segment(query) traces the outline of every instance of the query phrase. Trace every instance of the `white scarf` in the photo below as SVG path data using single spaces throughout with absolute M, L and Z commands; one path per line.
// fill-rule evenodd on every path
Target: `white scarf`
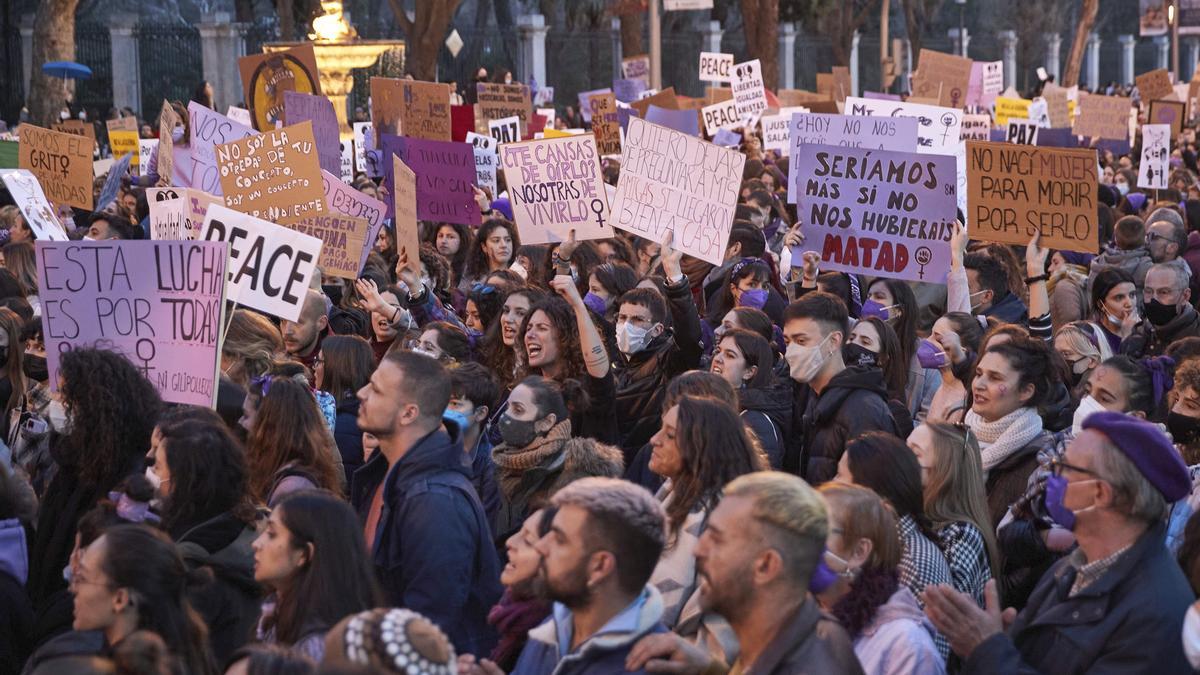
M 985 474 L 1008 457 L 1022 448 L 1041 433 L 1043 429 L 1043 422 L 1036 409 L 1024 406 L 993 422 L 987 422 L 972 409 L 965 414 L 964 422 L 976 436 L 981 449 L 982 464 Z

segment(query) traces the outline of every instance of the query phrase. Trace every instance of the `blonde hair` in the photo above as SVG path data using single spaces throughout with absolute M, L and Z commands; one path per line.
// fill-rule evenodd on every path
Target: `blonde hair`
M 895 511 L 878 494 L 866 487 L 836 482 L 827 482 L 817 489 L 827 504 L 837 504 L 845 517 L 840 525 L 844 541 L 851 543 L 861 539 L 872 541 L 872 551 L 864 567 L 894 571 L 900 563 L 902 550 Z
M 267 372 L 278 355 L 283 353 L 284 347 L 280 330 L 268 319 L 259 313 L 243 309 L 236 309 L 230 321 L 222 348 L 222 355 L 233 359 L 237 362 L 229 368 L 229 377 L 245 387 L 250 379 L 263 375 Z
M 823 550 L 829 529 L 827 508 L 821 495 L 803 480 L 794 475 L 773 471 L 762 471 L 739 476 L 725 487 L 725 498 L 740 497 L 754 501 L 751 511 L 753 519 L 764 526 L 769 539 L 783 558 L 793 581 L 807 583 Z
M 1065 339 L 1068 347 L 1082 356 L 1096 359 L 1097 365 L 1112 356 L 1111 350 L 1102 350 L 1098 343 L 1097 337 L 1093 332 L 1089 336 L 1090 327 L 1079 322 L 1075 322 L 1062 326 L 1054 335 L 1055 344 L 1061 338 Z
M 928 421 L 924 424 L 931 431 L 931 447 L 934 456 L 927 484 L 924 490 L 924 512 L 936 531 L 956 522 L 969 522 L 979 530 L 984 540 L 992 569 L 998 569 L 999 558 L 997 544 L 988 509 L 984 485 L 981 453 L 977 441 L 967 426 Z

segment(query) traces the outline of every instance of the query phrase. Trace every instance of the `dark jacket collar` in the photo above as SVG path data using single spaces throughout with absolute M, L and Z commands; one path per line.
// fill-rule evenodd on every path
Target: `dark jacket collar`
M 746 675 L 758 675 L 773 672 L 782 665 L 797 646 L 812 638 L 821 615 L 815 600 L 810 595 L 797 610 L 794 615 L 781 626 L 775 636 L 753 664 L 744 664 L 743 671 Z

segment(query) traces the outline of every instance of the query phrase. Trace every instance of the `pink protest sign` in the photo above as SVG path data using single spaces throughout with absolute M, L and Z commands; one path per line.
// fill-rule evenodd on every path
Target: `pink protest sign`
M 284 91 L 286 125 L 293 125 L 307 120 L 312 122 L 319 164 L 322 170 L 338 175 L 340 171 L 341 156 L 340 139 L 340 130 L 332 102 L 324 96 L 301 93 L 293 91 Z
M 477 226 L 481 224 L 481 215 L 473 190 L 476 177 L 474 151 L 470 144 L 402 137 L 385 134 L 381 138 L 385 161 L 385 187 L 390 194 L 393 187 L 393 165 L 390 158 L 394 152 L 413 171 L 417 179 L 417 214 L 420 219 Z
M 222 242 L 186 241 L 131 241 L 53 242 L 37 241 L 36 246 L 43 326 L 51 386 L 56 387 L 61 355 L 73 348 L 94 347 L 120 352 L 141 371 L 166 401 L 212 407 L 217 390 L 218 350 L 224 314 L 226 247 Z
M 793 260 L 800 260 L 806 249 L 822 253 L 821 270 L 939 283 L 945 282 L 950 260 L 949 242 L 956 216 L 957 178 L 955 157 L 814 144 L 800 145 L 793 167 L 803 167 L 796 181 L 799 192 L 797 211 L 806 243 L 792 248 Z
M 370 225 L 366 238 L 366 243 L 359 257 L 359 272 L 363 268 L 385 219 L 387 205 L 383 202 L 373 198 L 343 183 L 337 176 L 322 170 L 325 199 L 329 208 L 346 216 L 366 219 Z

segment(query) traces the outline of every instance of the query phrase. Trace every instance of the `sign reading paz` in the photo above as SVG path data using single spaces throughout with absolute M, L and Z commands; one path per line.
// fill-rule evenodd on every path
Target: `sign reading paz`
M 1093 253 L 1098 251 L 1098 236 L 1095 223 L 1097 178 L 1096 150 L 1091 149 L 1072 149 L 1018 146 L 1012 144 L 968 141 L 967 145 L 969 218 L 972 225 L 972 237 L 987 241 L 1021 245 L 1028 243 L 1035 233 L 1041 231 L 1043 247 Z
M 219 241 L 229 243 L 227 286 L 229 299 L 244 306 L 291 321 L 297 321 L 300 316 L 306 292 L 309 287 L 319 259 L 322 243 L 319 239 L 219 205 L 213 205 L 207 210 L 201 238 L 206 241 Z
M 281 224 L 290 224 L 302 219 L 324 213 L 326 209 L 311 122 L 270 131 L 216 147 L 216 154 L 226 205 L 253 216 Z
M 226 245 L 216 242 L 150 242 L 146 241 L 36 242 L 42 318 L 50 381 L 55 387 L 62 353 L 72 348 L 97 347 L 122 353 L 156 387 L 164 401 L 212 407 L 217 390 L 218 348 L 224 310 Z
M 727 245 L 746 155 L 698 139 L 679 132 L 634 118 L 629 121 L 622 163 L 622 172 L 612 204 L 612 226 L 655 241 L 662 241 L 667 231 L 673 232 L 673 247 L 680 251 L 714 264 L 721 264 Z
M 515 221 L 523 243 L 536 244 L 565 241 L 573 228 L 578 240 L 607 238 L 612 236 L 606 192 L 600 171 L 598 151 L 593 137 L 583 135 L 506 145 L 501 148 L 502 161 Z
M 800 179 L 798 213 L 808 245 L 822 251 L 822 267 L 830 270 L 917 281 L 944 282 L 950 259 L 949 243 L 956 217 L 957 170 L 955 157 L 806 144 L 799 147 L 798 166 L 808 168 Z M 793 248 L 793 260 L 799 260 L 806 246 Z
M 28 170 L 36 176 L 48 199 L 55 204 L 65 204 L 91 211 L 94 205 L 93 189 L 92 144 L 86 137 L 49 130 L 26 123 L 21 125 L 19 144 L 19 168 Z

